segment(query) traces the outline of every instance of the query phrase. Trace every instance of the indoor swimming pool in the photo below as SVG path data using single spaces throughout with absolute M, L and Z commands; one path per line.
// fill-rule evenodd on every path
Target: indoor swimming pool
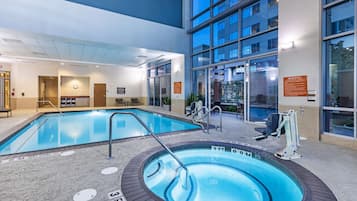
M 75 112 L 55 113 L 50 113 L 42 115 L 21 129 L 9 138 L 0 144 L 0 155 L 28 152 L 78 145 L 107 141 L 109 134 L 109 118 L 112 113 L 117 112 L 131 112 L 137 115 L 155 134 L 159 134 L 197 129 L 199 129 L 199 126 L 174 118 L 169 117 L 159 114 L 137 109 L 124 109 L 120 110 L 99 110 Z M 113 119 L 113 139 L 122 139 L 148 135 L 146 131 L 132 116 L 124 115 L 116 115 Z

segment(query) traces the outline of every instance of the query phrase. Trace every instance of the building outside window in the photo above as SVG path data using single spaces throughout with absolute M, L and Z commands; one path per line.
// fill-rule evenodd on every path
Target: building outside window
M 206 106 L 220 105 L 224 111 L 236 112 L 244 116 L 244 119 L 250 121 L 264 121 L 270 113 L 277 111 L 278 85 L 277 87 L 278 73 L 277 57 L 278 39 L 278 1 L 262 0 L 253 3 L 249 5 L 241 6 L 238 0 L 227 0 L 223 1 L 213 0 L 211 5 L 207 7 L 205 1 L 203 6 L 196 5 L 193 9 L 193 13 L 198 13 L 191 18 L 193 23 L 192 40 L 192 63 L 193 71 L 192 75 L 193 81 L 192 92 L 202 100 Z M 195 29 L 203 17 L 209 11 L 213 16 L 217 16 L 217 20 L 210 22 L 208 26 L 200 29 Z M 253 90 L 262 84 L 267 87 L 263 90 L 259 91 Z M 256 100 L 255 102 L 248 102 L 249 99 Z M 252 90 L 247 92 L 248 85 Z M 200 12 L 194 10 L 201 7 Z M 192 0 L 194 5 L 195 0 Z
M 205 10 L 209 8 L 210 4 L 210 0 L 192 0 L 192 15 L 195 16 L 199 14 Z
M 325 6 L 323 14 L 325 20 L 323 28 L 323 54 L 323 84 L 324 88 L 323 113 L 323 130 L 325 134 L 332 134 L 347 137 L 356 138 L 355 130 L 356 116 L 356 88 L 353 83 L 355 83 L 356 66 L 355 49 L 354 45 L 356 35 L 354 31 L 354 23 L 355 13 L 354 0 L 346 0 L 337 4 Z M 332 0 L 327 0 L 326 4 L 333 2 Z

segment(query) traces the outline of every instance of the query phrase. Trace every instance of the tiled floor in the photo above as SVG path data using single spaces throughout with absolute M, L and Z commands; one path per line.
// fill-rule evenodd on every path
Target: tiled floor
M 62 156 L 60 151 L 23 157 L 19 156 L 13 157 L 0 157 L 0 201 L 56 201 L 72 200 L 77 191 L 89 188 L 97 189 L 97 195 L 93 200 L 103 201 L 108 200 L 108 193 L 120 188 L 122 172 L 127 163 L 140 152 L 144 151 L 158 145 L 152 138 L 147 137 L 118 142 L 113 145 L 113 151 L 114 159 L 107 160 L 107 145 L 101 145 L 76 149 L 73 155 Z M 332 145 L 328 145 L 316 142 L 303 141 L 300 152 L 304 157 L 295 161 L 314 173 L 324 181 L 341 201 L 355 201 L 355 191 L 357 184 L 357 152 Z M 235 116 L 224 115 L 223 132 L 221 133 L 212 129 L 209 135 L 203 133 L 199 131 L 168 135 L 159 137 L 167 144 L 194 140 L 214 140 L 244 144 L 252 146 L 272 152 L 279 150 L 284 146 L 284 139 L 270 138 L 257 142 L 251 138 L 258 134 L 254 129 L 258 125 L 252 124 L 247 124 L 237 120 Z M 0 118 L 0 136 L 7 136 L 5 130 L 33 115 L 36 111 L 14 111 L 14 116 L 10 118 Z M 117 167 L 119 171 L 112 175 L 101 175 L 101 169 L 112 166 Z M 218 122 L 215 116 L 213 122 Z

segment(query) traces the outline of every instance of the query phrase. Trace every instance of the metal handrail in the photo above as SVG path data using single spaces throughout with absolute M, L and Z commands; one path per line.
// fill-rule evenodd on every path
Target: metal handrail
M 222 132 L 222 108 L 220 106 L 216 105 L 212 108 L 211 108 L 210 112 L 211 112 L 217 109 L 219 110 L 220 118 L 220 132 Z
M 47 103 L 52 107 L 57 110 L 60 114 L 62 114 L 62 110 L 61 112 L 60 109 L 56 106 L 49 100 L 40 100 L 36 102 L 38 103 L 36 108 L 36 113 L 38 111 L 39 105 L 38 104 L 41 103 Z
M 206 132 L 209 134 L 210 117 L 209 113 L 217 109 L 219 110 L 220 118 L 220 132 L 222 132 L 222 108 L 220 106 L 216 105 L 204 115 L 203 118 L 207 118 L 207 125 Z M 198 114 L 198 113 L 204 109 L 207 111 L 208 111 L 208 108 L 206 106 L 202 106 L 202 108 L 196 112 L 192 113 L 193 117 Z M 192 118 L 192 119 L 194 123 L 202 125 L 203 124 L 201 124 Z M 202 118 L 201 120 L 203 120 Z
M 112 158 L 112 120 L 115 115 L 121 114 L 126 115 L 130 115 L 134 117 L 149 133 L 167 152 L 171 155 L 182 168 L 186 171 L 186 175 L 188 175 L 188 169 L 171 150 L 171 149 L 166 146 L 157 136 L 155 136 L 151 129 L 147 127 L 145 123 L 135 114 L 130 112 L 115 112 L 110 116 L 109 123 L 109 158 Z

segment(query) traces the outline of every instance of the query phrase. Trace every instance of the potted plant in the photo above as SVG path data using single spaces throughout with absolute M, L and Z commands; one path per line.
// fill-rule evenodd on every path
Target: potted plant
M 163 97 L 162 99 L 163 107 L 164 109 L 170 111 L 171 109 L 171 101 L 170 97 Z

